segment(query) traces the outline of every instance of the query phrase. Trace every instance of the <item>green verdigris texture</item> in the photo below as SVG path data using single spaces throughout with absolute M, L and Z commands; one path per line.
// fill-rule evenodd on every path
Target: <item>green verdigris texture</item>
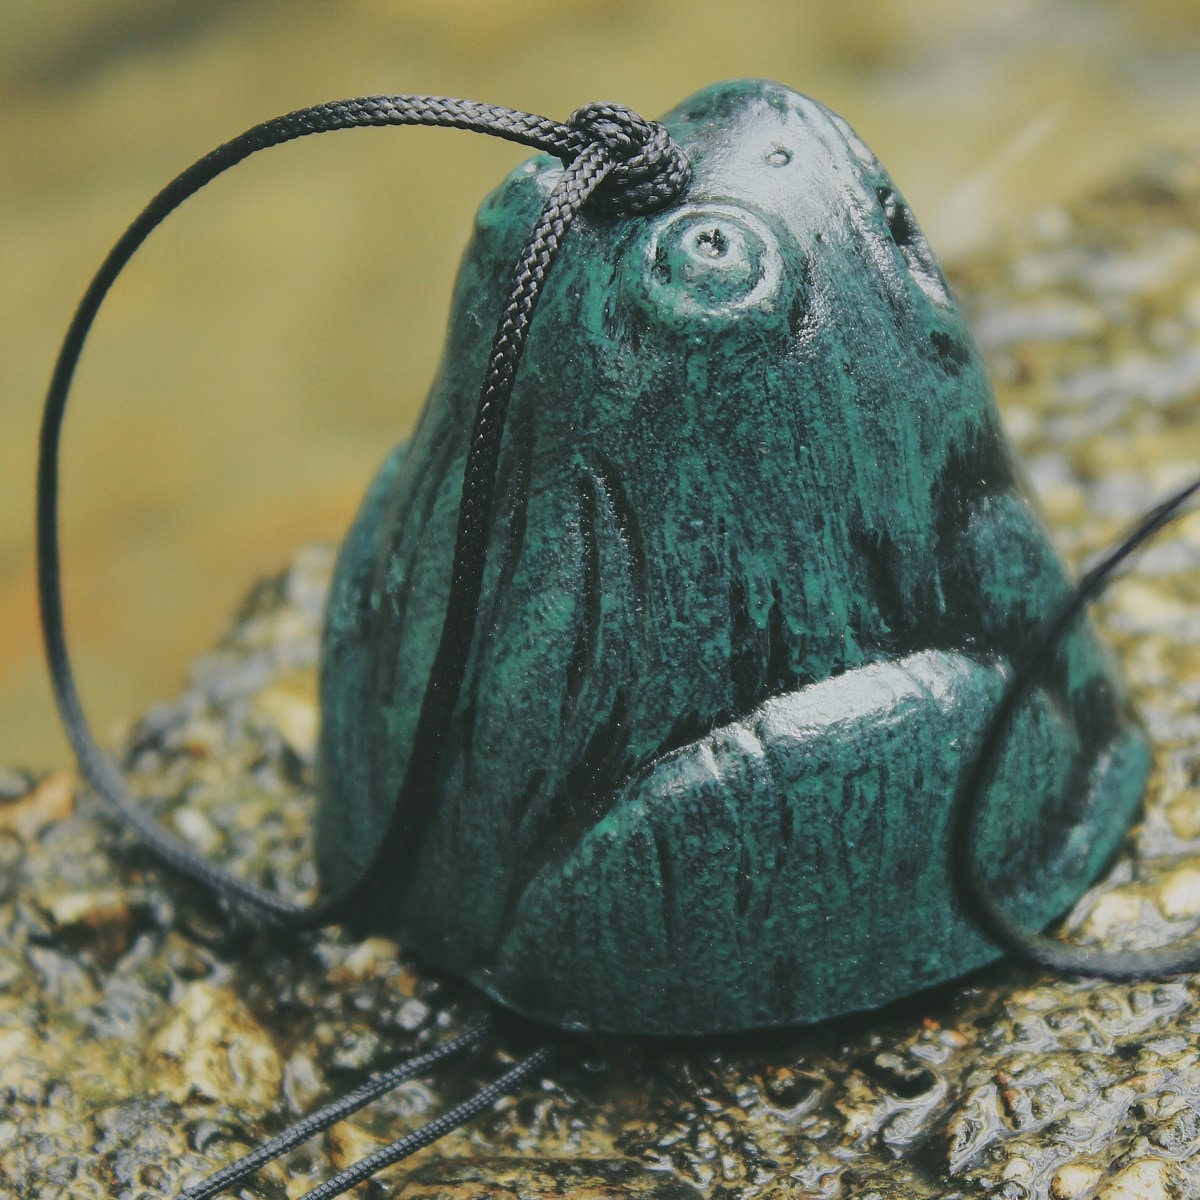
M 962 914 L 950 877 L 948 835 L 956 785 L 1011 667 L 1069 584 L 1018 481 L 973 341 L 919 230 L 885 171 L 845 123 L 819 105 L 776 84 L 748 81 L 707 88 L 663 119 L 694 165 L 685 200 L 651 217 L 578 219 L 543 294 L 512 399 L 487 569 L 467 673 L 420 842 L 382 880 L 369 921 L 514 1009 L 567 1028 L 677 1035 L 798 1023 L 869 1007 L 965 972 L 999 955 Z M 324 644 L 318 848 L 326 889 L 337 894 L 363 872 L 392 814 L 442 621 L 468 430 L 495 321 L 517 253 L 561 167 L 542 158 L 520 167 L 483 205 L 457 284 L 447 347 L 425 414 L 409 446 L 393 453 L 373 485 L 339 558 Z M 1040 927 L 1072 904 L 1112 852 L 1139 803 L 1148 755 L 1099 644 L 1081 628 L 1020 717 L 989 795 L 979 838 L 992 883 L 1021 920 Z

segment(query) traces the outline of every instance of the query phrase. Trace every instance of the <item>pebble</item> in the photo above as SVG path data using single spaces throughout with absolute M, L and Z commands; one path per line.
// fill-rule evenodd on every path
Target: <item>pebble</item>
M 1083 1200 L 1103 1177 L 1103 1172 L 1098 1168 L 1090 1164 L 1074 1162 L 1065 1164 L 1056 1170 L 1050 1180 L 1049 1189 L 1050 1200 Z
M 1182 1200 L 1177 1175 L 1170 1164 L 1158 1159 L 1147 1158 L 1140 1160 L 1121 1170 L 1103 1185 L 1096 1194 L 1096 1200 Z
M 1200 866 L 1188 865 L 1172 871 L 1161 880 L 1158 889 L 1158 903 L 1165 916 L 1171 919 L 1180 919 L 1200 916 Z
M 12 831 L 24 840 L 32 840 L 38 833 L 67 819 L 73 813 L 76 778 L 72 772 L 59 771 L 48 775 L 27 792 L 12 799 L 0 798 L 0 830 Z
M 221 1102 L 235 1095 L 239 1105 L 249 1110 L 269 1110 L 278 1098 L 282 1079 L 282 1064 L 272 1037 L 228 991 L 204 982 L 188 984 L 147 1048 L 144 1061 L 148 1072 L 156 1079 L 159 1090 L 180 1105 L 199 1097 Z

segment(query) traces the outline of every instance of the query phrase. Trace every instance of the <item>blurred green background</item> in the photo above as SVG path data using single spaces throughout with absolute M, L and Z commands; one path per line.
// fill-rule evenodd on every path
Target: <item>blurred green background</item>
M 613 98 L 654 116 L 709 81 L 743 75 L 770 76 L 817 97 L 846 116 L 892 170 L 943 260 L 950 262 L 1007 228 L 1108 178 L 1149 151 L 1200 140 L 1200 12 L 1194 0 L 659 0 L 343 0 L 336 4 L 291 0 L 7 0 L 0 18 L 0 341 L 0 765 L 61 766 L 69 761 L 43 678 L 32 588 L 32 462 L 41 392 L 74 302 L 119 231 L 165 181 L 211 147 L 259 120 L 311 102 L 370 92 L 433 92 L 478 98 L 563 118 L 582 101 Z M 377 460 L 411 425 L 438 356 L 452 274 L 476 203 L 522 155 L 516 148 L 458 132 L 362 131 L 271 150 L 219 180 L 160 229 L 119 283 L 99 321 L 78 378 L 67 430 L 65 517 L 68 622 L 85 700 L 101 735 L 175 689 L 190 657 L 212 643 L 247 586 L 304 541 L 339 537 Z

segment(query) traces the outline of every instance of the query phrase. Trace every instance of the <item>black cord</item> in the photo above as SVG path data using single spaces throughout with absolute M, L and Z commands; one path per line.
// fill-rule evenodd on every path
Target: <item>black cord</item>
M 1142 950 L 1107 950 L 1065 942 L 1015 923 L 991 892 L 975 855 L 975 832 L 982 799 L 990 783 L 1016 713 L 1050 665 L 1062 641 L 1089 604 L 1112 582 L 1118 567 L 1142 545 L 1185 512 L 1188 502 L 1200 492 L 1200 477 L 1174 493 L 1149 512 L 1099 563 L 1082 577 L 1069 598 L 1049 622 L 1022 667 L 1010 679 L 986 730 L 978 753 L 964 777 L 955 809 L 952 836 L 952 862 L 958 893 L 968 913 L 985 932 L 1018 957 L 1057 974 L 1119 980 L 1159 977 L 1200 970 L 1200 937 L 1195 934 L 1165 946 Z
M 56 703 L 82 772 L 159 860 L 268 922 L 296 927 L 322 925 L 359 893 L 362 879 L 344 895 L 308 907 L 297 905 L 206 860 L 139 809 L 115 766 L 98 746 L 85 717 L 72 671 L 64 630 L 58 526 L 58 463 L 61 428 L 72 378 L 89 331 L 113 282 L 154 228 L 188 198 L 221 173 L 260 150 L 315 133 L 362 127 L 421 125 L 466 129 L 510 140 L 560 157 L 566 168 L 532 232 L 514 270 L 509 298 L 499 319 L 478 406 L 464 474 L 449 600 L 433 669 L 424 694 L 414 749 L 391 825 L 366 874 L 420 829 L 432 798 L 422 792 L 456 704 L 473 634 L 500 445 L 510 396 L 530 321 L 561 242 L 576 215 L 589 200 L 616 213 L 646 213 L 678 199 L 691 177 L 687 159 L 664 128 L 619 105 L 600 103 L 582 107 L 564 125 L 536 115 L 454 98 L 398 95 L 338 101 L 296 111 L 256 126 L 211 152 L 169 183 L 129 227 L 104 260 L 76 310 L 59 353 L 45 403 L 40 441 L 37 490 L 37 566 L 43 637 Z
M 491 1029 L 491 1017 L 484 1017 L 456 1037 L 450 1039 L 426 1053 L 409 1057 L 387 1070 L 371 1076 L 364 1084 L 332 1103 L 302 1119 L 251 1152 L 181 1193 L 179 1200 L 206 1200 L 240 1183 L 263 1166 L 280 1157 L 298 1145 L 358 1111 L 375 1099 L 391 1091 L 401 1083 L 422 1074 L 435 1065 L 464 1053 L 476 1046 Z
M 549 1059 L 552 1048 L 544 1045 L 528 1055 L 490 1084 L 479 1089 L 464 1101 L 437 1117 L 347 1168 L 302 1196 L 300 1200 L 332 1200 L 379 1171 L 404 1159 L 456 1129 L 488 1108 L 542 1068 Z

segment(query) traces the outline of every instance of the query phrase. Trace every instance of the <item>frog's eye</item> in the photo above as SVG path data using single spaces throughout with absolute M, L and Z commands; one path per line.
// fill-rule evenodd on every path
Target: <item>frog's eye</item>
M 777 238 L 761 219 L 745 211 L 708 205 L 676 211 L 650 226 L 638 240 L 622 269 L 622 290 L 628 298 L 666 320 L 722 317 L 733 318 L 752 310 L 778 307 L 782 266 Z
M 947 286 L 925 239 L 903 198 L 890 186 L 878 186 L 876 195 L 891 240 L 899 250 L 916 282 L 929 299 L 940 306 L 948 306 L 950 302 Z

